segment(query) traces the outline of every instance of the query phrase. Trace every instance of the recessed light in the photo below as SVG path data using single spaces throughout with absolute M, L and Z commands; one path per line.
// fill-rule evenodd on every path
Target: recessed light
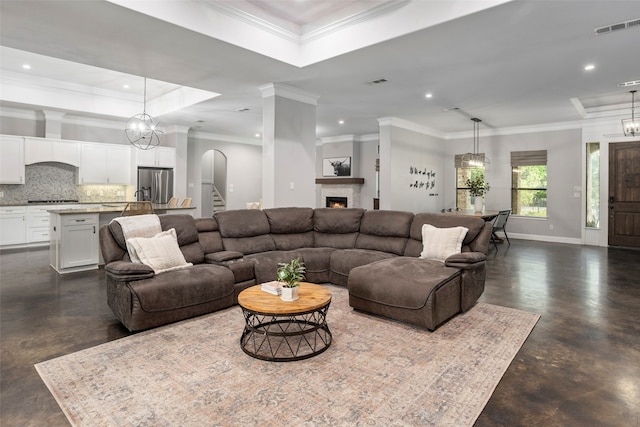
M 595 65 L 591 64 L 589 64 L 584 67 L 585 72 L 586 71 L 590 71 L 595 69 Z
M 433 97 L 432 93 L 426 93 L 425 97 L 427 98 L 431 98 Z
M 343 123 L 344 125 L 344 120 L 339 120 L 338 123 L 342 125 Z
M 258 138 L 262 135 L 260 133 L 256 133 L 255 136 L 257 138 Z
M 27 70 L 31 69 L 31 65 L 29 64 L 24 64 L 23 63 L 22 68 Z
M 131 87 L 127 84 L 124 84 L 123 87 L 124 89 L 128 89 Z

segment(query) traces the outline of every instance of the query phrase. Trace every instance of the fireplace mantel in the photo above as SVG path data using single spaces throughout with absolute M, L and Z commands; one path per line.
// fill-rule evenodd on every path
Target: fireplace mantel
M 316 184 L 328 185 L 349 184 L 360 184 L 360 185 L 364 184 L 364 178 L 354 178 L 348 177 L 350 178 L 317 178 L 315 181 Z

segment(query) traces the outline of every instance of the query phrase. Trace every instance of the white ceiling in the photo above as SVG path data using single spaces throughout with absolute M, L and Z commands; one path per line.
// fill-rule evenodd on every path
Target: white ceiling
M 153 100 L 173 93 L 180 103 L 159 116 L 164 123 L 190 127 L 199 131 L 250 139 L 262 131 L 262 98 L 258 87 L 274 81 L 320 95 L 317 110 L 317 137 L 376 134 L 380 117 L 398 117 L 445 136 L 472 131 L 471 117 L 480 117 L 484 128 L 500 128 L 580 121 L 589 110 L 630 111 L 630 88 L 617 88 L 617 83 L 640 79 L 639 27 L 595 36 L 594 28 L 640 18 L 639 0 L 566 1 L 376 0 L 279 0 L 162 0 L 146 2 L 132 0 L 52 1 L 1 0 L 0 5 L 0 108 L 57 109 L 74 116 L 102 117 L 119 120 L 130 115 L 117 101 L 125 101 L 129 108 L 142 108 L 142 76 L 148 76 L 148 98 Z M 88 100 L 63 97 L 60 91 L 91 96 Z M 381 78 L 389 80 L 382 85 L 367 84 Z M 24 62 L 32 64 L 31 71 L 21 69 Z M 595 64 L 595 70 L 585 72 L 586 64 Z M 181 89 L 192 91 L 187 97 Z

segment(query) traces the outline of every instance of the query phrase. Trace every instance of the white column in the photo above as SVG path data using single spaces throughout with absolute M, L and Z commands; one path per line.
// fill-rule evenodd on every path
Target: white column
M 45 120 L 45 138 L 62 139 L 62 119 L 66 113 L 57 111 L 45 110 L 41 110 L 44 116 Z
M 285 85 L 272 83 L 260 87 L 263 98 L 263 158 L 262 181 L 262 203 L 265 208 L 290 206 L 315 207 L 315 173 L 316 107 L 319 96 Z
M 391 118 L 378 118 L 379 126 L 379 157 L 380 161 L 379 182 L 379 206 L 381 210 L 387 210 L 392 209 L 392 191 L 391 140 Z

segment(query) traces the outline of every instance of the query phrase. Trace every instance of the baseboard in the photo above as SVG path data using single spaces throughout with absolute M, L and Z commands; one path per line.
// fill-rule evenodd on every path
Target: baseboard
M 581 238 L 575 238 L 554 236 L 542 235 L 535 235 L 516 233 L 509 232 L 509 237 L 516 239 L 528 240 L 548 242 L 557 243 L 564 243 L 571 244 L 582 245 L 582 241 Z

